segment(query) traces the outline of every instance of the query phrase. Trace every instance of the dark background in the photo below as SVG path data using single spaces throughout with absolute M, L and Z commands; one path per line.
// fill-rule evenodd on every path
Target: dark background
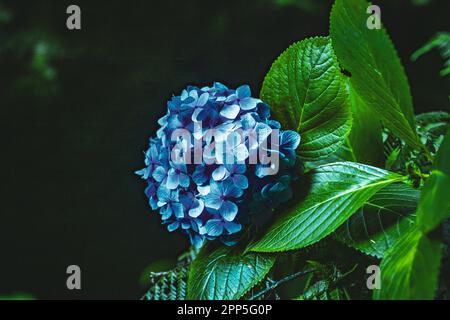
M 159 223 L 159 215 L 150 211 L 143 193 L 144 184 L 132 173 L 143 165 L 143 154 L 148 138 L 155 133 L 157 120 L 165 111 L 165 101 L 188 84 L 207 85 L 219 80 L 233 87 L 248 82 L 257 96 L 264 76 L 274 59 L 290 44 L 309 36 L 327 34 L 331 1 L 278 0 L 230 1 L 110 1 L 8 1 L 0 0 L 0 142 L 0 296 L 26 292 L 37 299 L 54 298 L 139 298 L 145 291 L 138 278 L 148 264 L 161 259 L 174 258 L 189 245 L 184 237 L 168 233 Z M 446 109 L 448 105 L 449 82 L 438 75 L 443 63 L 437 51 L 411 63 L 409 56 L 437 32 L 448 30 L 449 1 L 435 0 L 419 7 L 411 1 L 376 1 L 382 9 L 382 21 L 388 29 L 409 76 L 416 112 Z M 69 291 L 66 287 L 66 267 L 73 263 L 82 268 L 82 291 Z M 71 4 L 80 5 L 82 12 L 82 31 L 69 31 L 66 27 L 66 7 Z

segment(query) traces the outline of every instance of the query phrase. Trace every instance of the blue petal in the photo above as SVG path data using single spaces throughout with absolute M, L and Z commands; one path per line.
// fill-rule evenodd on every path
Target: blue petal
M 196 90 L 193 90 L 189 92 L 189 96 L 196 100 L 198 100 L 198 94 Z
M 216 181 L 220 181 L 225 179 L 228 175 L 228 173 L 225 167 L 226 166 L 220 165 L 219 167 L 214 170 L 212 174 L 212 178 Z
M 156 198 L 157 197 L 151 197 L 149 200 L 149 204 L 152 210 L 155 210 L 159 208 L 158 204 L 156 203 L 158 202 Z
M 190 229 L 191 225 L 189 222 L 182 222 L 181 225 L 183 230 L 187 230 Z
M 235 119 L 239 113 L 240 112 L 240 108 L 239 105 L 234 104 L 232 105 L 228 105 L 223 108 L 220 112 L 220 114 L 224 117 L 228 119 Z
M 231 222 L 226 222 L 224 226 L 227 231 L 230 233 L 228 234 L 233 234 L 238 232 L 241 231 L 242 227 L 239 223 Z
M 221 208 L 223 201 L 219 195 L 212 192 L 211 192 L 203 198 L 204 203 L 207 208 L 211 208 L 217 210 L 220 208 Z
M 179 182 L 181 186 L 182 187 L 186 188 L 189 187 L 190 183 L 190 179 L 188 175 L 183 173 L 182 172 L 179 176 Z
M 242 115 L 240 119 L 241 119 L 242 128 L 245 130 L 253 129 L 255 127 L 256 123 L 256 121 L 250 113 L 245 113 L 247 114 Z
M 144 192 L 147 197 L 149 198 L 153 197 L 156 193 L 156 187 L 154 183 L 149 183 L 149 185 L 147 187 Z
M 197 165 L 192 176 L 193 181 L 198 185 L 200 185 L 204 183 L 208 180 L 208 176 L 206 174 L 206 166 L 204 165 L 199 165 L 198 167 Z
M 266 119 L 270 118 L 270 109 L 268 105 L 264 103 L 259 103 L 261 104 L 258 104 L 257 112 L 260 117 L 265 120 Z
M 171 168 L 168 173 L 166 185 L 167 188 L 171 190 L 176 189 L 179 185 L 179 176 L 175 171 L 175 169 Z
M 223 84 L 219 82 L 214 82 L 214 88 L 219 91 L 223 92 L 228 90 L 228 87 Z
M 198 184 L 197 189 L 200 195 L 205 196 L 208 194 L 209 194 L 210 190 L 210 186 L 209 185 L 205 185 L 203 186 L 199 185 Z
M 136 171 L 135 172 L 136 175 L 141 176 L 141 178 L 146 180 L 148 177 L 148 168 L 143 168 L 143 169 Z
M 238 187 L 242 189 L 247 189 L 249 185 L 248 183 L 248 179 L 246 176 L 239 174 L 235 174 L 232 179 L 233 179 L 233 183 Z
M 281 144 L 283 148 L 291 149 L 293 150 L 297 149 L 298 146 L 300 142 L 300 136 L 297 132 L 289 130 L 282 132 L 281 137 Z
M 196 105 L 200 107 L 204 106 L 208 101 L 209 97 L 209 94 L 207 93 L 203 93 L 198 99 L 197 103 Z
M 233 172 L 238 174 L 242 174 L 246 172 L 246 165 L 242 164 L 237 164 L 235 165 L 234 166 L 234 170 Z
M 241 99 L 246 98 L 251 96 L 251 91 L 249 86 L 247 85 L 243 85 L 238 88 L 237 87 L 236 93 L 240 100 Z
M 272 163 L 264 164 L 258 164 L 256 165 L 255 174 L 258 178 L 263 178 L 267 176 L 275 175 L 279 169 L 276 162 L 270 162 Z
M 197 206 L 189 210 L 189 216 L 195 218 L 199 217 L 203 212 L 204 208 L 204 204 L 202 200 L 198 200 L 197 202 Z
M 184 208 L 182 204 L 180 203 L 172 203 L 171 206 L 174 213 L 177 218 L 183 218 L 184 216 Z
M 224 201 L 219 211 L 223 218 L 228 221 L 233 221 L 235 218 L 238 212 L 238 206 L 234 203 L 231 201 Z
M 231 103 L 237 100 L 238 98 L 239 97 L 235 94 L 231 94 L 233 95 L 229 95 L 226 99 L 225 102 L 227 103 Z
M 242 110 L 251 110 L 255 108 L 261 101 L 261 100 L 254 98 L 252 98 L 248 97 L 250 98 L 245 98 L 241 100 L 240 100 L 239 104 Z
M 161 213 L 162 220 L 166 220 L 170 218 L 172 215 L 172 210 L 170 206 L 169 205 L 165 205 L 167 206 L 161 208 L 160 211 L 160 215 Z
M 204 240 L 201 236 L 195 234 L 193 235 L 190 234 L 190 242 L 197 248 L 195 249 L 200 249 L 202 247 Z
M 181 224 L 177 221 L 176 221 L 172 223 L 167 226 L 168 231 L 171 232 L 172 232 L 178 229 L 180 225 Z
M 170 190 L 169 190 L 165 187 L 164 186 L 160 186 L 157 191 L 157 196 L 160 202 L 165 202 L 167 203 L 170 197 Z
M 222 235 L 224 227 L 223 226 L 223 222 L 220 220 L 216 219 L 212 219 L 208 221 L 205 226 L 206 233 L 210 236 L 217 237 L 221 235 Z
M 222 190 L 223 186 L 223 183 L 219 183 L 219 182 L 212 181 L 210 185 L 210 193 L 213 194 L 221 196 L 223 194 Z
M 227 180 L 228 181 L 223 182 L 223 195 L 227 196 L 228 197 L 238 198 L 242 196 L 243 192 L 241 189 L 234 185 L 231 181 Z
M 225 166 L 227 170 L 230 174 L 242 174 L 246 172 L 246 165 L 244 164 L 226 164 Z
M 167 125 L 167 121 L 169 114 L 169 113 L 159 119 L 158 122 L 159 125 L 163 127 L 166 125 Z
M 157 182 L 162 182 L 167 176 L 167 174 L 165 168 L 161 166 L 160 166 L 154 169 L 152 176 Z

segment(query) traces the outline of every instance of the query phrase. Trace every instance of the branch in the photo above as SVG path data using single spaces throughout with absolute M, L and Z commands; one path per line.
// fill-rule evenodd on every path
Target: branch
M 316 271 L 315 269 L 306 269 L 308 270 L 300 271 L 298 272 L 287 276 L 277 281 L 273 281 L 272 283 L 263 290 L 250 297 L 248 300 L 255 300 L 267 293 L 275 289 L 280 285 L 305 275 L 307 275 Z

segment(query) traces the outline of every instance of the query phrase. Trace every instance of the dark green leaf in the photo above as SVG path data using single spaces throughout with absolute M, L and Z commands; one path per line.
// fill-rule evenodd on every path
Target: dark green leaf
M 347 220 L 344 225 L 339 228 L 336 233 L 336 237 L 341 241 L 369 255 L 383 258 L 384 254 L 394 243 L 404 233 L 414 224 L 415 216 L 414 214 L 418 203 L 420 192 L 404 183 L 396 183 L 383 188 L 367 201 L 361 209 Z
M 445 76 L 450 74 L 450 32 L 439 32 L 422 47 L 415 52 L 414 53 L 411 58 L 414 61 L 426 53 L 430 51 L 435 48 L 439 49 L 441 53 L 442 58 L 445 59 L 445 64 L 444 68 L 440 71 L 441 76 Z
M 423 148 L 416 134 L 411 95 L 407 79 L 399 58 L 389 37 L 384 29 L 372 30 L 367 27 L 367 20 L 369 16 L 366 12 L 369 5 L 365 0 L 336 0 L 332 10 L 330 24 L 330 32 L 335 52 L 342 67 L 351 73 L 350 81 L 355 91 L 364 101 L 367 106 L 380 117 L 385 126 L 411 146 L 418 149 Z
M 240 298 L 249 290 L 262 280 L 270 270 L 274 263 L 274 257 L 266 254 L 252 253 L 243 253 L 228 247 L 222 247 L 212 252 L 208 252 L 208 247 L 204 247 L 192 264 L 190 269 L 188 285 L 188 299 L 203 300 L 235 300 Z
M 387 253 L 380 266 L 381 272 L 381 289 L 374 292 L 374 299 L 381 299 L 406 300 L 415 299 L 433 299 L 437 288 L 441 256 L 442 256 L 442 244 L 438 241 L 432 240 L 415 228 L 411 228 L 409 232 L 403 235 Z
M 328 156 L 337 150 L 343 143 L 350 130 L 351 124 L 351 114 L 344 80 L 333 52 L 329 38 L 320 37 L 318 38 L 307 39 L 290 46 L 274 63 L 264 81 L 261 93 L 261 98 L 270 105 L 274 118 L 281 122 L 284 129 L 295 130 L 301 134 L 301 143 L 299 147 L 299 155 L 304 159 L 309 161 Z
M 392 183 L 404 180 L 403 176 L 370 166 L 348 162 L 320 166 L 300 178 L 301 184 L 310 188 L 306 192 L 306 196 L 287 210 L 282 215 L 261 239 L 252 246 L 250 250 L 262 252 L 272 252 L 296 249 L 308 246 L 322 239 L 334 231 L 341 225 L 369 199 L 382 188 Z
M 449 215 L 450 203 L 448 193 L 450 186 L 450 130 L 446 136 L 438 153 L 432 174 L 423 189 L 417 212 L 416 227 L 399 239 L 387 253 L 381 264 L 382 276 L 382 287 L 373 294 L 376 299 L 433 299 L 438 286 L 439 272 L 443 246 L 441 242 L 431 237 L 427 234 L 433 230 Z
M 350 101 L 353 118 L 352 128 L 348 140 L 348 145 L 352 151 L 353 157 L 352 161 L 377 166 L 384 167 L 382 128 L 378 115 L 372 111 L 358 95 L 349 82 L 347 80 Z
M 423 130 L 425 132 L 432 135 L 435 138 L 446 134 L 448 129 L 450 125 L 450 114 L 446 112 L 441 111 L 437 112 L 429 112 L 417 115 L 416 119 L 419 131 Z
M 434 229 L 445 219 L 450 215 L 450 134 L 450 130 L 445 137 L 437 156 L 434 168 L 428 181 L 427 181 L 423 190 L 417 213 L 417 223 L 420 229 L 425 233 L 426 233 Z

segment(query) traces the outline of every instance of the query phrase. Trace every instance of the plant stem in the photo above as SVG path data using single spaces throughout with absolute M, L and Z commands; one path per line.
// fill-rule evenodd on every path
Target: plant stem
M 254 300 L 262 296 L 268 292 L 273 290 L 283 283 L 290 281 L 302 276 L 312 273 L 316 271 L 315 269 L 306 269 L 308 270 L 300 271 L 298 272 L 287 276 L 277 281 L 275 281 L 268 286 L 263 290 L 250 297 L 249 300 Z

